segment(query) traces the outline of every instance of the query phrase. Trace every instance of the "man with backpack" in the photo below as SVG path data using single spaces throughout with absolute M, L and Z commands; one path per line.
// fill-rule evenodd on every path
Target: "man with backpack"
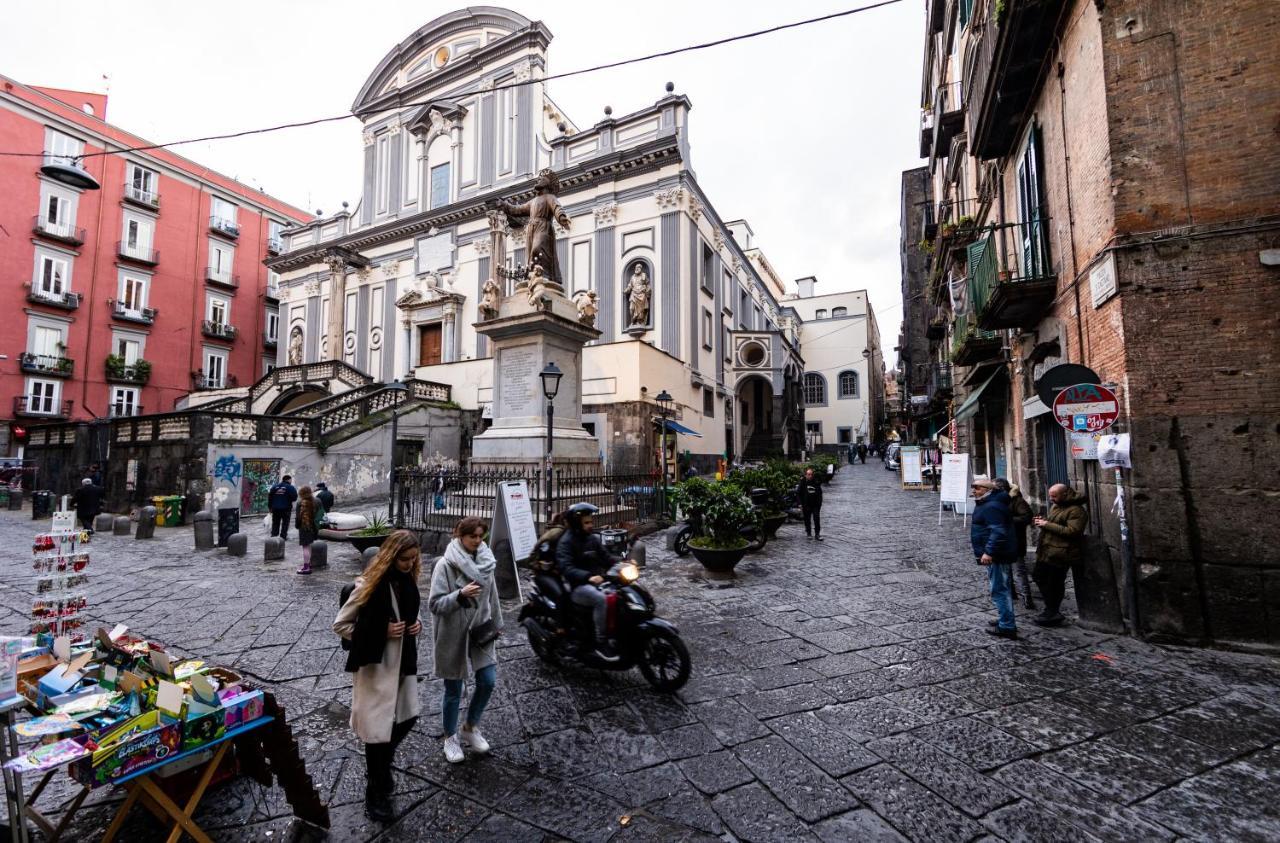
M 284 475 L 280 482 L 272 486 L 268 493 L 268 505 L 272 520 L 271 537 L 278 536 L 287 541 L 288 528 L 293 504 L 298 498 L 298 491 L 292 484 L 290 475 Z

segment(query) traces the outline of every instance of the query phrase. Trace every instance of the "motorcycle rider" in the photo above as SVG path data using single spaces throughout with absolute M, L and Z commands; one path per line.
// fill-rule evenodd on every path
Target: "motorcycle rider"
M 595 655 L 603 661 L 616 663 L 618 656 L 609 643 L 607 636 L 607 606 L 605 593 L 599 586 L 604 583 L 604 575 L 612 565 L 621 560 L 608 553 L 600 537 L 592 531 L 594 516 L 600 510 L 586 501 L 571 505 L 567 511 L 568 530 L 561 536 L 556 547 L 556 560 L 561 574 L 572 589 L 571 599 L 574 604 L 592 608 L 596 636 Z

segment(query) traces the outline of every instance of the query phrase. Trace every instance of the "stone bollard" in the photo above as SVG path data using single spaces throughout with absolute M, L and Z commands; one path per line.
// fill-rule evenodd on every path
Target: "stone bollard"
M 328 567 L 327 551 L 328 547 L 327 542 L 320 540 L 315 540 L 311 545 L 311 557 L 310 566 L 313 568 L 324 568 Z
M 154 538 L 156 523 L 156 509 L 153 505 L 140 508 L 135 535 L 135 539 L 149 539 Z
M 675 551 L 675 542 L 680 533 L 686 526 L 682 524 L 678 524 L 668 528 L 665 532 L 664 542 L 666 550 Z
M 214 548 L 216 542 L 214 517 L 212 512 L 208 510 L 202 510 L 195 513 L 193 518 L 195 547 L 196 550 L 208 550 Z
M 645 545 L 638 542 L 632 546 L 629 556 L 631 560 L 639 567 L 646 567 L 646 557 L 647 553 Z
M 9 511 L 18 511 L 22 509 L 24 492 L 20 489 L 12 489 L 9 494 L 8 507 Z
M 248 536 L 244 533 L 235 533 L 228 537 L 227 548 L 227 552 L 229 556 L 243 557 L 247 555 L 248 541 Z
M 285 556 L 285 540 L 279 537 L 268 537 L 264 543 L 264 561 L 284 560 Z
M 375 546 L 367 548 L 363 551 L 361 556 L 362 562 L 362 568 L 367 568 L 368 566 L 377 555 L 381 548 Z
M 115 516 L 113 523 L 113 535 L 118 536 L 128 536 L 132 529 L 132 524 L 131 519 L 127 516 Z
M 109 513 L 100 513 L 94 518 L 93 525 L 94 532 L 109 532 L 113 530 L 114 526 L 114 516 Z

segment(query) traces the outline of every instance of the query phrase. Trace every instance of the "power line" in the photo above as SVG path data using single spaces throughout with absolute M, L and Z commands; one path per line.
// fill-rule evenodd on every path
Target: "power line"
M 723 45 L 795 28 L 845 17 L 898 3 L 903 0 L 881 0 L 872 4 L 701 43 L 538 78 L 496 85 L 489 90 L 498 91 L 577 76 Z M 289 129 L 313 126 L 350 119 L 357 115 L 347 113 L 338 115 L 276 125 L 268 127 L 168 142 L 87 153 L 75 156 L 76 160 L 105 155 L 147 151 L 188 144 L 237 138 Z M 13 157 L 44 157 L 45 153 L 0 151 L 0 156 Z M 400 109 L 428 104 L 431 100 L 399 104 Z

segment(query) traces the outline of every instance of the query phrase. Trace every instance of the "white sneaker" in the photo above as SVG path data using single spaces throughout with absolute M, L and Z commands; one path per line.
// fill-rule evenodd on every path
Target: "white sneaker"
M 464 752 L 459 742 L 458 736 L 455 734 L 447 737 L 444 742 L 444 753 L 447 761 L 454 764 L 459 763 L 465 760 Z
M 459 735 L 462 745 L 468 748 L 479 754 L 484 754 L 490 752 L 490 745 L 483 736 L 478 728 L 468 730 L 464 728 L 460 730 Z

